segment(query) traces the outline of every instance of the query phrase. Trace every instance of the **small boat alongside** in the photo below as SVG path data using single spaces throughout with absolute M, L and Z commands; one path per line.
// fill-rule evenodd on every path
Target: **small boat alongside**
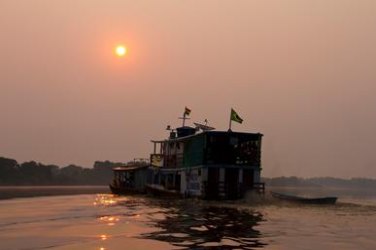
M 112 169 L 114 174 L 113 182 L 109 186 L 111 191 L 113 194 L 122 195 L 145 193 L 146 191 L 145 187 L 147 175 L 146 176 L 148 165 L 142 164 L 133 164 L 126 166 L 116 167 Z
M 290 195 L 273 192 L 270 192 L 273 197 L 278 199 L 281 200 L 286 201 L 299 203 L 306 204 L 335 204 L 337 200 L 337 197 L 305 197 Z

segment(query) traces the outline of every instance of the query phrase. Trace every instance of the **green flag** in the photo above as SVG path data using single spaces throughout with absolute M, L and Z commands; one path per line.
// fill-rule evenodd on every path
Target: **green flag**
M 233 121 L 237 122 L 241 124 L 243 121 L 243 119 L 237 114 L 235 110 L 231 108 L 231 115 L 230 119 Z

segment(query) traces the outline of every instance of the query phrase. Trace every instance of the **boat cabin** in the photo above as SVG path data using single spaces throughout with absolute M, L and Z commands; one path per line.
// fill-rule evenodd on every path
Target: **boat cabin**
M 148 165 L 142 166 L 127 166 L 117 167 L 113 168 L 113 172 L 114 176 L 112 183 L 110 185 L 111 190 L 114 194 L 118 194 L 145 193 L 145 187 L 147 179 L 147 171 Z
M 187 196 L 195 196 L 207 199 L 236 199 L 240 198 L 249 190 L 255 190 L 262 191 L 264 187 L 260 181 L 261 161 L 261 146 L 262 134 L 258 133 L 247 133 L 227 131 L 205 131 L 198 133 L 196 129 L 188 126 L 183 126 L 170 133 L 170 137 L 166 140 L 156 141 L 152 141 L 154 148 L 153 152 L 150 157 L 152 176 L 148 181 L 166 188 L 176 190 L 182 195 Z

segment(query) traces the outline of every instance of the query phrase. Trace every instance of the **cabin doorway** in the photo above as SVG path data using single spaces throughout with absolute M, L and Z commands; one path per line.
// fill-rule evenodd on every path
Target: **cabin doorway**
M 237 199 L 241 194 L 240 195 L 239 180 L 239 169 L 235 168 L 227 168 L 225 172 L 225 185 L 226 195 L 228 199 Z
M 250 169 L 243 169 L 243 186 L 245 190 L 249 190 L 253 188 L 254 184 L 254 171 Z
M 209 199 L 215 199 L 219 198 L 219 176 L 220 174 L 219 173 L 220 169 L 218 168 L 208 168 L 208 177 L 205 189 L 206 193 L 206 198 Z
M 175 175 L 175 179 L 174 188 L 175 190 L 179 190 L 179 192 L 181 188 L 180 184 L 181 186 L 181 177 L 180 173 L 179 173 Z

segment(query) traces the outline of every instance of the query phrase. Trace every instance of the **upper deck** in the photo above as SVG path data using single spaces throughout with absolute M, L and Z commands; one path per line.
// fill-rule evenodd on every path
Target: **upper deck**
M 151 157 L 151 161 L 152 165 L 160 167 L 176 168 L 182 168 L 203 165 L 217 165 L 221 164 L 232 165 L 247 165 L 256 167 L 260 167 L 261 161 L 261 149 L 262 133 L 250 133 L 226 131 L 205 131 L 203 132 L 175 138 L 173 137 L 165 140 L 157 141 L 152 141 L 154 144 L 154 151 Z M 159 153 L 157 150 L 159 145 Z

